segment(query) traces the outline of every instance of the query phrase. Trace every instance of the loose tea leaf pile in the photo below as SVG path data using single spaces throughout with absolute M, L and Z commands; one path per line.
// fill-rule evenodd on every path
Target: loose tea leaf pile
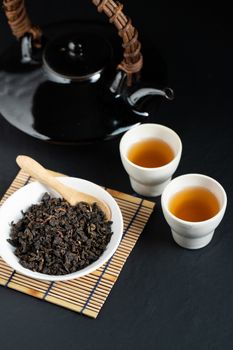
M 15 247 L 14 253 L 19 259 L 21 265 L 33 271 L 51 275 L 62 275 L 78 271 L 89 265 L 98 259 L 104 251 L 111 238 L 112 233 L 111 228 L 112 222 L 106 220 L 105 215 L 101 209 L 95 203 L 91 205 L 81 202 L 75 206 L 71 206 L 68 202 L 63 199 L 57 198 L 51 198 L 48 193 L 44 193 L 41 203 L 31 206 L 27 211 L 22 213 L 23 217 L 16 223 L 11 223 L 11 230 L 9 242 Z

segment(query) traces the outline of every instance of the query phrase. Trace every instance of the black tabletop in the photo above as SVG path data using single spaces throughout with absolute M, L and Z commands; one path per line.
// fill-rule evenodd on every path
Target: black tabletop
M 158 113 L 157 122 L 173 128 L 181 137 L 183 144 L 183 153 L 180 165 L 175 175 L 197 172 L 212 176 L 224 186 L 228 195 L 228 206 L 224 219 L 216 231 L 212 242 L 205 248 L 195 251 L 184 250 L 175 244 L 161 211 L 160 198 L 155 198 L 157 206 L 97 319 L 93 320 L 75 313 L 6 288 L 0 288 L 0 329 L 1 349 L 89 349 L 204 349 L 233 349 L 233 240 L 232 231 L 233 219 L 232 204 L 233 190 L 232 181 L 233 177 L 232 156 L 233 147 L 232 108 L 232 38 L 230 10 L 221 4 L 209 6 L 190 1 L 184 6 L 174 2 L 146 0 L 140 3 L 130 0 L 125 3 L 126 10 L 133 19 L 140 32 L 140 36 L 145 47 L 158 50 L 164 58 L 168 66 L 169 85 L 175 89 L 176 99 L 171 103 L 164 103 Z M 132 193 L 128 178 L 121 164 L 118 148 L 119 139 L 94 145 L 66 146 L 48 144 L 34 139 L 13 128 L 1 116 L 0 121 L 0 195 L 4 193 L 18 171 L 15 159 L 18 154 L 30 155 L 48 167 L 67 174 L 87 179 L 128 193 Z M 51 21 L 73 18 L 96 18 L 95 9 L 88 3 L 72 1 L 33 1 L 28 4 L 31 15 L 41 25 Z M 0 28 L 1 51 L 13 40 L 2 12 Z

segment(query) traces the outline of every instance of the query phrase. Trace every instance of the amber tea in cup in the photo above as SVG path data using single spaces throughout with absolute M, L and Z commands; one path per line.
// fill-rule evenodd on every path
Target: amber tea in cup
M 214 232 L 220 223 L 224 215 L 227 204 L 227 197 L 224 188 L 214 179 L 202 174 L 186 174 L 173 179 L 166 187 L 162 194 L 161 200 L 161 204 L 164 216 L 171 229 L 172 235 L 176 243 L 182 247 L 189 249 L 198 249 L 203 247 L 210 243 L 214 234 Z
M 150 139 L 146 139 L 138 142 L 132 145 L 129 150 L 127 156 L 130 161 L 135 164 L 142 167 L 150 168 L 154 168 L 163 166 L 171 162 L 174 157 L 174 153 L 172 149 L 169 144 L 160 139 L 152 138 Z
M 219 212 L 220 208 L 219 202 L 215 196 L 212 192 L 205 188 L 199 187 L 189 187 L 173 195 L 170 201 L 169 205 L 169 209 L 173 215 L 180 219 L 187 221 L 194 222 L 204 221 L 209 219 L 215 216 Z
M 121 139 L 120 144 L 120 154 L 123 165 L 128 174 L 132 188 L 137 193 L 144 196 L 157 196 L 161 195 L 164 189 L 170 181 L 172 176 L 176 170 L 180 160 L 182 151 L 182 144 L 178 135 L 171 129 L 162 125 L 150 123 L 146 123 L 135 127 L 126 132 Z

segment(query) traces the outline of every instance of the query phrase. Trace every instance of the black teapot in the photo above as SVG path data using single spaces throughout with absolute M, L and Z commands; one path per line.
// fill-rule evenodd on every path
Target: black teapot
M 133 126 L 146 121 L 154 116 L 162 97 L 169 100 L 173 99 L 173 91 L 168 88 L 163 89 L 144 80 L 143 59 L 137 31 L 133 26 L 130 19 L 123 14 L 121 4 L 112 0 L 91 0 L 99 12 L 103 12 L 109 17 L 109 21 L 114 24 L 123 43 L 123 60 L 118 64 L 122 50 L 119 46 L 119 38 L 113 38 L 113 33 L 106 29 L 109 25 L 93 22 L 74 22 L 56 24 L 43 29 L 43 35 L 41 29 L 33 25 L 27 15 L 23 0 L 4 0 L 4 7 L 9 23 L 14 35 L 19 39 L 16 44 L 2 55 L 0 59 L 0 112 L 7 121 L 21 130 L 40 139 L 54 142 L 67 143 L 87 142 L 102 139 L 108 139 L 125 131 Z

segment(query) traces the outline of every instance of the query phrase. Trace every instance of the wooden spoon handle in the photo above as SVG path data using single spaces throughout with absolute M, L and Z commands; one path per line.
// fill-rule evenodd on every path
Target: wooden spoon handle
M 69 189 L 60 182 L 46 170 L 43 166 L 33 159 L 27 156 L 19 155 L 16 159 L 16 161 L 20 168 L 30 175 L 30 176 L 39 181 L 58 192 L 62 197 L 69 201 L 70 196 Z
M 107 219 L 110 220 L 111 216 L 111 211 L 109 207 L 105 202 L 100 200 L 97 198 L 82 192 L 73 189 L 63 184 L 56 179 L 50 172 L 37 162 L 33 159 L 27 156 L 20 155 L 15 159 L 20 168 L 30 175 L 32 177 L 42 183 L 53 189 L 57 192 L 66 200 L 72 205 L 76 205 L 78 201 L 79 202 L 83 201 L 91 204 L 96 202 L 105 214 Z

